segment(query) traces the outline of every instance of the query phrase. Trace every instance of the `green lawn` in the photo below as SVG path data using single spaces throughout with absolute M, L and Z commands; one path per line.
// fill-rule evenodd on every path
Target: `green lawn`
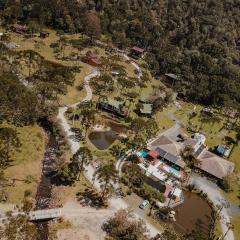
M 47 142 L 46 136 L 43 131 L 38 125 L 33 125 L 35 126 L 17 127 L 18 134 L 21 144 L 21 146 L 19 150 L 13 153 L 13 160 L 12 166 L 6 169 L 5 174 L 8 179 L 17 179 L 14 186 L 8 188 L 8 198 L 7 202 L 19 204 L 23 199 L 25 190 L 29 190 L 32 192 L 32 196 L 34 199 L 39 180 L 41 175 L 41 163 L 44 155 L 46 142 Z M 23 180 L 29 180 L 26 182 Z
M 156 121 L 160 130 L 160 131 L 164 131 L 170 128 L 174 125 L 174 121 L 173 121 L 168 117 L 166 113 L 167 112 L 166 108 L 165 110 L 161 112 L 157 112 L 155 116 L 154 117 L 154 118 Z
M 229 159 L 235 163 L 235 166 L 238 171 L 240 171 L 240 143 L 238 142 L 239 143 L 235 145 L 233 149 L 229 158 Z

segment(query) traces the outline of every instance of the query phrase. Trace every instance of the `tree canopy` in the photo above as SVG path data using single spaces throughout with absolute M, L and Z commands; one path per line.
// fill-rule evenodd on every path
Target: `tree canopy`
M 4 24 L 14 23 L 20 21 L 31 25 L 32 21 L 69 32 L 84 32 L 92 38 L 97 38 L 104 34 L 111 37 L 113 42 L 120 47 L 126 47 L 135 45 L 147 49 L 146 59 L 153 73 L 162 74 L 170 72 L 179 76 L 178 80 L 173 84 L 173 88 L 177 89 L 181 96 L 190 100 L 208 104 L 215 104 L 222 105 L 229 101 L 233 104 L 240 101 L 240 85 L 239 81 L 240 75 L 239 65 L 240 43 L 240 25 L 239 18 L 240 4 L 238 0 L 190 0 L 184 1 L 160 0 L 156 1 L 142 0 L 121 0 L 117 1 L 103 0 L 80 1 L 76 0 L 54 0 L 50 1 L 44 0 L 31 0 L 13 1 L 1 0 L 0 5 L 0 16 Z

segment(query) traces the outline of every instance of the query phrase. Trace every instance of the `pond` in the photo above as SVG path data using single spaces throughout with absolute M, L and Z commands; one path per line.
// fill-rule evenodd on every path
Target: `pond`
M 88 137 L 91 142 L 97 149 L 101 150 L 105 150 L 107 149 L 113 144 L 115 140 L 120 139 L 119 133 L 126 133 L 127 130 L 125 126 L 110 121 L 106 123 L 105 122 L 106 126 L 104 126 L 109 128 L 109 129 L 105 131 L 106 130 L 100 131 L 92 131 L 88 136 Z
M 114 131 L 110 130 L 108 131 L 94 131 L 90 133 L 88 137 L 91 142 L 94 146 L 100 150 L 104 150 L 110 147 L 113 142 L 117 139 L 118 139 L 118 133 Z
M 196 229 L 196 226 L 203 232 L 207 234 L 209 230 L 209 227 L 212 210 L 207 201 L 200 196 L 194 193 L 184 191 L 184 200 L 185 198 L 184 204 L 181 205 L 175 209 L 176 213 L 175 218 L 176 216 L 176 222 L 173 223 L 175 230 L 181 233 L 191 232 L 194 229 Z

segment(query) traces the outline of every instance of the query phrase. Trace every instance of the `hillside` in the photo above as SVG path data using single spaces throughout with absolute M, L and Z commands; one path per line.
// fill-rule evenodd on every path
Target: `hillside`
M 164 0 L 153 1 L 145 0 L 125 0 L 117 1 L 103 0 L 87 1 L 67 0 L 57 1 L 35 0 L 9 1 L 3 0 L 0 4 L 1 18 L 5 24 L 13 23 L 18 21 L 28 22 L 33 29 L 37 27 L 36 22 L 69 32 L 82 32 L 99 37 L 101 33 L 111 37 L 114 43 L 123 48 L 128 46 L 137 45 L 148 50 L 146 58 L 154 73 L 159 74 L 170 72 L 179 75 L 180 79 L 174 85 L 181 97 L 206 104 L 231 105 L 240 101 L 240 85 L 239 80 L 240 76 L 239 63 L 240 37 L 240 23 L 239 19 L 240 5 L 239 0 L 222 0 L 178 1 Z M 99 26 L 99 17 L 101 21 L 101 26 Z

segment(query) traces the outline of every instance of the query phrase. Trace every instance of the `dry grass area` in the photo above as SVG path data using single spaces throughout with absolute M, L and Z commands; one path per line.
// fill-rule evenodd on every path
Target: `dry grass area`
M 236 217 L 232 220 L 232 222 L 234 226 L 234 232 L 235 238 L 236 240 L 240 239 L 240 216 Z
M 75 182 L 72 186 L 56 186 L 53 188 L 53 192 L 52 194 L 54 197 L 54 202 L 52 203 L 53 207 L 61 207 L 68 201 L 76 198 L 76 194 L 79 192 L 81 192 L 90 187 L 91 187 L 91 183 L 82 175 L 81 174 L 80 180 Z
M 84 89 L 80 91 L 76 88 L 79 86 L 82 86 L 84 81 L 84 77 L 89 74 L 90 74 L 92 70 L 91 66 L 84 64 L 81 69 L 81 72 L 76 74 L 75 79 L 73 86 L 68 86 L 67 89 L 67 94 L 60 97 L 60 101 L 59 101 L 61 105 L 70 105 L 80 101 L 84 98 L 86 94 L 85 89 Z
M 13 153 L 13 161 L 12 166 L 5 170 L 5 175 L 9 180 L 16 179 L 15 185 L 6 189 L 8 193 L 8 197 L 7 202 L 12 203 L 19 204 L 23 199 L 25 190 L 31 190 L 33 198 L 36 192 L 41 173 L 41 164 L 45 151 L 45 147 L 47 140 L 46 136 L 42 129 L 37 125 L 33 125 L 35 126 L 17 127 L 18 134 L 21 144 L 21 146 L 19 150 Z
M 230 183 L 232 191 L 231 191 L 228 193 L 227 193 L 224 191 L 222 191 L 222 194 L 225 195 L 228 200 L 232 203 L 238 206 L 240 202 L 239 200 L 240 192 L 240 177 L 239 173 L 234 173 L 236 174 L 231 175 L 230 179 Z

